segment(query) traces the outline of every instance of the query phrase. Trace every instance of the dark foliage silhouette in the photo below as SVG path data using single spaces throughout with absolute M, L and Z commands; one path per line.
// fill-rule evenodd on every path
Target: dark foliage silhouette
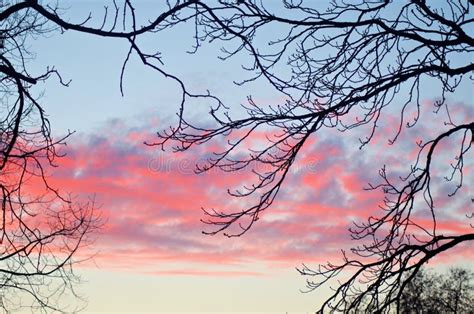
M 421 269 L 407 285 L 401 297 L 400 304 L 400 311 L 404 313 L 472 313 L 474 308 L 474 293 L 473 274 L 470 270 L 457 267 L 455 268 L 450 268 L 448 272 L 441 275 Z
M 400 302 L 398 310 L 401 313 L 473 313 L 474 305 L 474 297 L 473 273 L 468 269 L 457 267 L 452 267 L 446 273 L 438 274 L 430 270 L 423 268 L 418 272 L 406 286 L 400 298 Z M 370 313 L 377 312 L 377 308 L 366 305 L 365 311 Z M 365 303 L 364 299 L 361 303 Z M 350 311 L 355 313 L 358 311 Z
M 342 264 L 326 264 L 314 270 L 305 266 L 298 271 L 309 278 L 308 287 L 313 290 L 338 278 L 339 286 L 321 308 L 346 311 L 370 308 L 384 312 L 401 307 L 402 294 L 424 264 L 439 254 L 474 238 L 469 211 L 465 231 L 460 234 L 443 234 L 437 226 L 436 197 L 432 188 L 433 157 L 443 153 L 445 141 L 457 138 L 456 158 L 446 179 L 455 183 L 455 188 L 442 197 L 453 197 L 464 192 L 465 164 L 472 145 L 474 122 L 455 123 L 449 116 L 453 106 L 447 99 L 447 94 L 456 92 L 461 84 L 472 80 L 474 39 L 472 33 L 474 2 L 465 0 L 435 1 L 334 1 L 326 8 L 316 7 L 321 2 L 305 1 L 262 2 L 258 1 L 168 1 L 154 19 L 142 22 L 132 0 L 106 7 L 101 25 L 94 25 L 90 17 L 80 22 L 70 22 L 59 9 L 33 1 L 4 3 L 0 17 L 5 45 L 13 45 L 8 51 L 24 52 L 16 31 L 15 21 L 27 22 L 28 33 L 52 30 L 74 31 L 123 40 L 130 45 L 122 67 L 122 80 L 130 58 L 135 55 L 148 67 L 177 83 L 181 90 L 177 124 L 158 133 L 158 141 L 146 144 L 164 149 L 170 145 L 178 152 L 223 139 L 227 145 L 196 170 L 202 173 L 216 168 L 226 172 L 245 170 L 255 173 L 255 183 L 241 190 L 229 191 L 230 195 L 247 200 L 248 207 L 234 211 L 227 209 L 206 209 L 203 222 L 211 227 L 206 234 L 223 233 L 230 237 L 242 235 L 252 227 L 263 211 L 269 208 L 282 188 L 289 171 L 306 142 L 326 129 L 337 129 L 344 133 L 360 127 L 370 127 L 367 136 L 361 139 L 361 148 L 370 143 L 377 131 L 378 124 L 389 111 L 399 113 L 399 123 L 394 128 L 390 143 L 396 142 L 402 132 L 408 132 L 420 119 L 422 91 L 429 85 L 435 111 L 447 112 L 446 130 L 439 127 L 439 135 L 420 143 L 417 156 L 401 178 L 391 179 L 389 165 L 379 171 L 381 182 L 370 187 L 384 192 L 385 198 L 379 215 L 355 226 L 350 232 L 361 245 L 344 254 Z M 249 76 L 236 84 L 243 86 L 257 80 L 265 80 L 283 101 L 265 107 L 249 96 L 245 117 L 233 118 L 231 106 L 210 93 L 192 94 L 180 78 L 167 71 L 159 52 L 145 52 L 140 46 L 139 38 L 144 34 L 164 31 L 185 23 L 193 24 L 194 52 L 208 42 L 223 42 L 219 59 L 242 58 L 250 62 L 242 66 Z M 55 146 L 63 142 L 51 140 L 49 124 L 39 103 L 28 92 L 28 86 L 52 76 L 62 79 L 53 68 L 37 78 L 29 75 L 21 55 L 13 64 L 3 53 L 2 58 L 2 74 L 7 88 L 17 96 L 4 110 L 8 117 L 2 126 L 3 160 L 2 179 L 9 163 L 26 168 L 26 161 L 40 169 L 43 162 L 54 162 Z M 188 118 L 186 104 L 194 99 L 209 103 L 212 124 L 205 126 Z M 242 154 L 240 149 L 259 130 L 271 131 L 262 148 Z M 429 225 L 416 224 L 414 212 L 425 208 L 431 217 Z M 38 130 L 20 129 L 22 123 L 31 123 L 31 116 L 36 118 Z M 44 182 L 51 193 L 70 204 Z M 39 141 L 41 149 L 24 146 Z M 15 191 L 13 187 L 5 186 L 4 191 Z M 264 171 L 258 171 L 256 165 L 264 165 Z

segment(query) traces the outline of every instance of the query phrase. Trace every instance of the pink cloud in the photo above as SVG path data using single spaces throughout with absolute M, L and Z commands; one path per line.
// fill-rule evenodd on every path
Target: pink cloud
M 302 263 L 316 263 L 339 259 L 341 249 L 349 249 L 351 245 L 348 229 L 354 220 L 365 220 L 369 215 L 378 213 L 382 196 L 379 191 L 369 192 L 363 190 L 369 181 L 373 182 L 379 168 L 386 162 L 390 162 L 395 172 L 408 166 L 399 155 L 393 157 L 393 151 L 377 151 L 375 163 L 372 153 L 350 148 L 359 145 L 333 136 L 321 137 L 308 143 L 297 161 L 272 208 L 267 210 L 256 225 L 245 236 L 230 239 L 220 236 L 208 237 L 200 232 L 206 227 L 198 221 L 203 217 L 200 207 L 225 209 L 231 206 L 243 206 L 227 195 L 225 190 L 241 186 L 243 182 L 252 182 L 254 178 L 250 172 L 226 173 L 215 171 L 199 175 L 194 174 L 195 165 L 201 158 L 220 148 L 219 144 L 209 147 L 198 147 L 191 151 L 181 154 L 163 153 L 142 144 L 145 139 L 150 139 L 155 128 L 144 126 L 134 128 L 121 121 L 115 121 L 101 131 L 101 135 L 81 136 L 70 143 L 66 150 L 67 156 L 58 161 L 59 167 L 52 172 L 51 183 L 62 190 L 77 193 L 83 196 L 95 195 L 107 220 L 94 249 L 100 250 L 95 260 L 102 267 L 147 271 L 155 274 L 210 275 L 257 275 L 243 271 L 239 267 L 257 262 L 267 263 L 271 267 L 292 267 Z M 187 263 L 227 266 L 222 272 L 199 272 L 188 268 L 168 270 L 175 263 Z M 465 230 L 465 217 L 441 216 L 439 223 L 443 230 L 460 231 Z M 430 224 L 423 215 L 419 223 Z M 453 211 L 460 210 L 456 204 Z M 403 156 L 410 159 L 410 153 Z

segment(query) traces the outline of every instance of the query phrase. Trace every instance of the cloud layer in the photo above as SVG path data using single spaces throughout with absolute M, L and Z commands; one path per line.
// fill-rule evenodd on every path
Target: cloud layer
M 370 182 L 377 182 L 378 169 L 387 163 L 395 174 L 408 170 L 407 162 L 411 161 L 416 147 L 413 139 L 424 132 L 417 129 L 388 148 L 386 141 L 392 134 L 383 132 L 393 129 L 395 121 L 387 119 L 372 146 L 362 151 L 358 149 L 357 134 L 348 137 L 346 133 L 328 132 L 307 144 L 283 186 L 283 190 L 271 208 L 266 211 L 250 231 L 242 237 L 229 239 L 222 236 L 206 236 L 200 232 L 207 227 L 198 220 L 203 217 L 200 207 L 230 209 L 240 201 L 225 194 L 228 188 L 235 188 L 254 179 L 250 172 L 226 173 L 215 171 L 200 175 L 194 174 L 195 164 L 200 162 L 219 146 L 198 147 L 186 153 L 176 154 L 159 151 L 142 144 L 144 140 L 152 139 L 157 123 L 149 121 L 138 127 L 129 126 L 126 121 L 112 120 L 95 134 L 78 136 L 66 147 L 67 156 L 58 161 L 59 167 L 52 172 L 51 183 L 64 191 L 75 193 L 79 198 L 95 196 L 107 221 L 92 250 L 100 250 L 94 261 L 102 267 L 124 269 L 155 274 L 198 275 L 258 275 L 259 271 L 249 271 L 247 266 L 261 262 L 270 267 L 292 267 L 304 263 L 310 264 L 339 260 L 341 249 L 349 249 L 352 244 L 347 230 L 353 221 L 360 221 L 377 212 L 383 195 L 378 191 L 370 192 L 362 190 Z M 441 212 L 440 228 L 447 233 L 464 231 L 470 226 L 465 216 L 470 205 L 464 189 L 464 197 L 453 199 L 442 198 L 440 202 L 446 209 Z

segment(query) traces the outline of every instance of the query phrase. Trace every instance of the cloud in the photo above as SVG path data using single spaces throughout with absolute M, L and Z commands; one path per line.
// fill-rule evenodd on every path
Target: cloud
M 246 264 L 263 263 L 271 267 L 292 267 L 302 263 L 316 263 L 339 259 L 340 249 L 348 249 L 352 244 L 347 230 L 353 221 L 360 221 L 380 212 L 378 208 L 382 200 L 381 191 L 363 191 L 369 181 L 373 182 L 380 167 L 388 161 L 395 172 L 408 167 L 403 160 L 411 156 L 395 146 L 392 150 L 358 150 L 357 137 L 346 137 L 330 132 L 307 143 L 283 185 L 281 195 L 247 234 L 241 237 L 229 239 L 221 236 L 205 236 L 201 232 L 205 226 L 198 221 L 202 216 L 201 207 L 233 209 L 228 205 L 243 206 L 226 194 L 227 188 L 234 188 L 255 179 L 251 172 L 226 173 L 215 171 L 199 175 L 194 174 L 195 166 L 220 145 L 198 147 L 188 152 L 177 154 L 162 152 L 142 144 L 144 140 L 152 139 L 157 123 L 131 126 L 126 121 L 112 120 L 95 134 L 77 136 L 64 151 L 68 154 L 57 162 L 59 166 L 52 171 L 51 182 L 63 191 L 72 192 L 84 197 L 94 195 L 107 221 L 93 249 L 100 250 L 94 261 L 102 267 L 126 269 L 157 274 L 195 275 L 257 275 L 253 271 L 241 270 Z M 445 231 L 466 230 L 466 219 L 446 214 L 440 224 Z M 189 268 L 190 263 L 199 269 L 203 265 L 218 265 L 228 267 L 220 271 L 199 271 Z M 188 265 L 181 268 L 169 268 L 176 263 Z M 382 146 L 386 147 L 386 142 L 379 139 Z M 451 203 L 465 206 L 465 202 Z M 455 205 L 453 211 L 461 210 Z

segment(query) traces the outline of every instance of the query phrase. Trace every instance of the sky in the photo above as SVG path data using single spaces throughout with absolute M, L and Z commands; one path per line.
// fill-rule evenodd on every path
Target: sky
M 340 249 L 349 249 L 352 244 L 347 230 L 353 221 L 361 221 L 376 211 L 382 194 L 363 190 L 384 164 L 391 164 L 395 173 L 404 169 L 403 161 L 412 157 L 416 149 L 413 139 L 436 133 L 430 124 L 421 124 L 388 149 L 387 141 L 397 122 L 397 115 L 387 113 L 372 144 L 363 150 L 358 149 L 358 140 L 367 130 L 362 128 L 348 134 L 328 131 L 308 142 L 291 171 L 276 202 L 246 235 L 236 238 L 202 235 L 206 227 L 198 220 L 203 217 L 201 207 L 232 207 L 236 201 L 225 194 L 228 188 L 232 189 L 252 180 L 252 173 L 223 174 L 216 171 L 200 175 L 194 174 L 194 167 L 213 151 L 214 146 L 203 146 L 182 154 L 174 154 L 143 145 L 143 141 L 154 141 L 155 133 L 174 122 L 179 94 L 175 84 L 142 66 L 137 58 L 132 59 L 124 78 L 125 95 L 120 95 L 119 84 L 120 69 L 127 52 L 127 43 L 70 32 L 34 39 L 30 44 L 37 57 L 30 63 L 34 72 L 53 64 L 71 84 L 62 88 L 53 78 L 36 89 L 45 92 L 41 99 L 50 118 L 54 134 L 58 136 L 72 130 L 77 131 L 61 150 L 68 155 L 58 161 L 59 168 L 51 169 L 50 182 L 80 199 L 94 198 L 106 222 L 93 243 L 82 252 L 82 256 L 95 255 L 92 259 L 77 266 L 84 282 L 78 289 L 88 300 L 87 312 L 296 312 L 313 312 L 327 295 L 328 289 L 304 294 L 305 282 L 295 269 L 303 264 L 316 266 L 327 261 L 340 261 Z M 192 43 L 187 28 L 177 28 L 174 32 L 145 38 L 141 44 L 162 50 L 166 67 L 183 79 L 193 91 L 210 90 L 237 107 L 250 95 L 267 102 L 280 100 L 264 82 L 257 82 L 240 89 L 231 82 L 243 76 L 239 59 L 224 63 L 215 58 L 216 44 L 207 45 L 198 55 L 185 54 Z M 449 211 L 440 214 L 440 228 L 447 233 L 465 229 L 466 219 L 462 219 L 471 202 L 467 197 L 444 202 Z M 460 122 L 472 115 L 472 89 L 464 85 L 448 100 L 457 104 L 454 119 Z M 71 5 L 71 19 L 102 9 L 96 2 L 86 1 Z M 466 248 L 454 252 L 448 259 L 440 258 L 439 265 L 458 263 L 470 266 Z M 433 114 L 431 105 L 435 99 L 425 96 L 423 114 L 430 123 L 441 125 L 445 117 Z M 200 117 L 200 108 L 195 108 L 195 119 Z M 144 2 L 144 7 L 152 8 L 150 2 Z M 472 176 L 466 179 L 472 184 Z

